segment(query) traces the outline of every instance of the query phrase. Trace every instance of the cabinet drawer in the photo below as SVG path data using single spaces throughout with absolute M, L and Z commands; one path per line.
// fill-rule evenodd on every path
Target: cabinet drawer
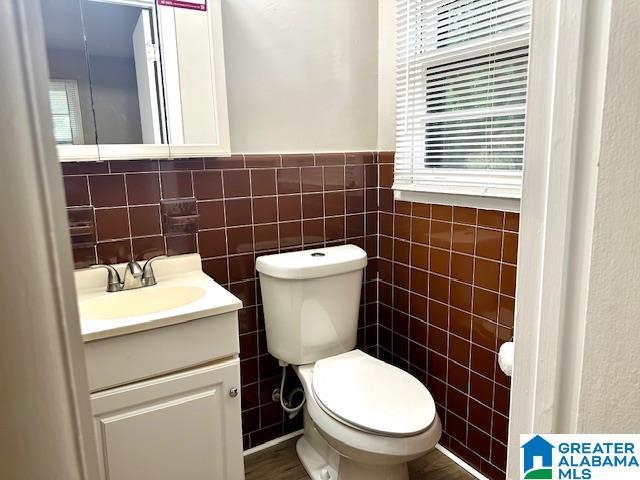
M 229 313 L 121 336 L 85 343 L 85 353 L 90 391 L 95 392 L 118 385 L 122 385 L 203 364 L 218 359 L 239 355 L 237 312 Z

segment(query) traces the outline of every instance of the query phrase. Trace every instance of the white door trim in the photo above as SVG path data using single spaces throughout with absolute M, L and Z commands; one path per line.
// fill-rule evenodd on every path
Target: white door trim
M 1 405 L 0 412 L 0 478 L 63 478 L 69 480 L 98 479 L 96 451 L 93 438 L 86 373 L 74 287 L 72 260 L 60 167 L 57 159 L 49 108 L 47 63 L 39 3 L 31 0 L 6 0 L 0 3 L 0 57 L 4 61 L 0 73 L 0 91 L 5 92 L 0 107 L 0 145 L 2 149 L 2 171 L 0 194 L 0 218 L 3 222 L 0 237 L 0 370 Z
M 609 32 L 610 0 L 589 1 L 535 0 L 533 6 L 523 191 L 521 207 L 520 249 L 518 259 L 515 336 L 515 359 L 510 418 L 507 478 L 519 479 L 519 433 L 575 432 L 584 338 L 584 315 L 588 290 L 588 275 L 599 147 L 601 114 L 603 102 Z

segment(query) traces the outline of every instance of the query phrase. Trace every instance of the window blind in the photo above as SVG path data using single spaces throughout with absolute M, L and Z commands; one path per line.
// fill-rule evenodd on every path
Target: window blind
M 395 189 L 514 197 L 519 195 L 523 155 L 530 9 L 530 0 L 397 0 L 397 59 L 396 82 L 397 114 L 396 137 Z
M 51 80 L 49 84 L 49 95 L 51 112 L 52 116 L 54 136 L 57 144 L 84 144 L 78 89 L 77 84 L 75 80 Z

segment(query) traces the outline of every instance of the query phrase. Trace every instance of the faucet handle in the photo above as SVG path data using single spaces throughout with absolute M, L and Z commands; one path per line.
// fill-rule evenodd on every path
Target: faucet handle
M 159 255 L 153 257 L 145 262 L 143 267 L 143 271 L 142 280 L 143 286 L 152 286 L 157 284 L 153 270 L 152 266 L 153 262 L 157 259 L 166 258 L 166 255 Z
M 105 264 L 98 264 L 90 266 L 91 269 L 100 268 L 104 268 L 108 271 L 107 288 L 106 292 L 119 292 L 122 288 L 122 283 L 119 275 L 117 271 L 113 266 Z

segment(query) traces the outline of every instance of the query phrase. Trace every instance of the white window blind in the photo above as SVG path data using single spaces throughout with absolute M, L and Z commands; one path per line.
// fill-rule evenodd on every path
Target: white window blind
M 395 174 L 394 189 L 502 197 L 519 197 L 521 185 L 528 58 L 530 0 L 397 0 L 397 60 L 396 83 L 397 112 Z
M 57 144 L 84 144 L 83 130 L 77 82 L 74 80 L 51 80 L 49 83 L 49 93 L 50 105 L 53 123 L 54 136 Z

